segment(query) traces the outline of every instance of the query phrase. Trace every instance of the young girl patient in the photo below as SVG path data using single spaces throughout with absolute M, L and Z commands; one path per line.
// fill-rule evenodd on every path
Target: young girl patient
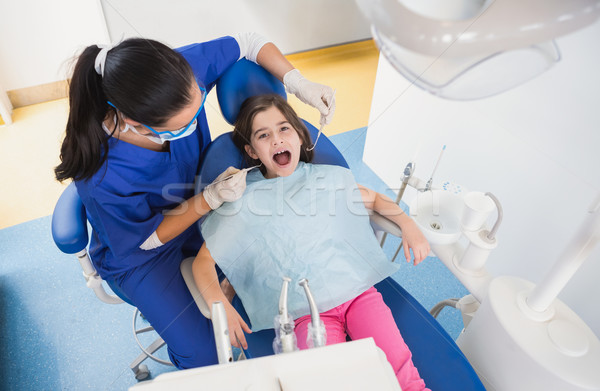
M 248 99 L 243 104 L 236 122 L 233 136 L 235 144 L 247 157 L 251 165 L 263 165 L 247 174 L 247 188 L 242 198 L 213 211 L 202 224 L 202 233 L 205 241 L 193 264 L 194 279 L 210 309 L 214 301 L 224 302 L 232 345 L 247 347 L 244 333 L 251 330 L 227 299 L 218 282 L 215 263 L 221 268 L 243 303 L 254 331 L 273 327 L 273 319 L 278 313 L 278 302 L 284 275 L 292 279 L 288 296 L 289 315 L 295 319 L 295 331 L 300 350 L 307 348 L 307 329 L 311 320 L 307 299 L 297 281 L 307 278 L 326 328 L 327 344 L 345 342 L 347 334 L 353 340 L 370 337 L 385 353 L 395 372 L 402 389 L 406 391 L 425 389 L 425 385 L 412 361 L 412 356 L 396 325 L 391 312 L 373 286 L 398 270 L 398 265 L 389 262 L 374 236 L 365 207 L 386 216 L 402 229 L 405 257 L 410 262 L 412 249 L 415 266 L 429 254 L 429 245 L 413 221 L 389 198 L 355 183 L 350 170 L 336 166 L 310 164 L 312 156 L 310 136 L 306 127 L 286 101 L 278 95 L 263 95 Z

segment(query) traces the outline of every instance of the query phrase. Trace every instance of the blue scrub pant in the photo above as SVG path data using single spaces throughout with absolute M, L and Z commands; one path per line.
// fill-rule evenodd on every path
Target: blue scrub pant
M 167 344 L 170 359 L 177 368 L 184 369 L 216 364 L 218 362 L 213 332 L 212 323 L 201 314 L 190 293 L 180 272 L 181 258 L 178 262 L 172 261 L 180 257 L 166 257 L 159 260 L 153 261 L 131 270 L 124 274 L 106 281 L 116 293 L 131 304 L 137 307 Z

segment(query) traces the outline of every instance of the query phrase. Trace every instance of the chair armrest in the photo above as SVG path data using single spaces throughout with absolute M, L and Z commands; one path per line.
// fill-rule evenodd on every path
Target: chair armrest
M 208 306 L 197 287 L 195 281 L 193 277 L 192 266 L 194 259 L 192 256 L 183 260 L 180 266 L 181 273 L 188 288 L 193 298 L 201 312 L 207 319 L 211 319 L 211 312 Z
M 384 216 L 372 210 L 368 210 L 371 224 L 375 231 L 383 231 L 398 237 L 402 237 L 402 232 L 399 226 L 395 223 Z

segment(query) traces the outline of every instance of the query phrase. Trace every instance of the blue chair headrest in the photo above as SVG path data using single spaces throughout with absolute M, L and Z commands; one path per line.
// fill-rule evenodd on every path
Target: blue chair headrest
M 284 86 L 281 82 L 262 67 L 246 59 L 242 59 L 230 67 L 217 81 L 216 86 L 218 101 L 223 115 L 230 124 L 234 123 L 242 104 L 247 98 L 257 95 L 275 93 L 287 98 Z M 201 191 L 206 185 L 210 183 L 229 166 L 241 168 L 245 166 L 245 162 L 241 153 L 234 144 L 232 140 L 232 132 L 221 135 L 217 138 L 207 147 L 197 183 L 195 188 L 197 192 Z M 349 168 L 343 156 L 325 135 L 322 135 L 314 151 L 313 163 L 337 165 Z M 304 121 L 311 135 L 312 141 L 316 140 L 318 130 L 308 122 Z
M 257 95 L 276 93 L 287 99 L 284 85 L 278 79 L 263 68 L 255 63 L 245 59 L 241 59 L 229 68 L 219 79 L 216 86 L 217 98 L 223 115 L 226 121 L 233 125 L 236 119 L 242 104 L 247 98 Z

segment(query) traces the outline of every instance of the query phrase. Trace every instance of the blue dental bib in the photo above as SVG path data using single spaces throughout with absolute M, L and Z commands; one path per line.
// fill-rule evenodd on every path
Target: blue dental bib
M 308 164 L 301 162 L 291 176 L 266 179 L 257 169 L 248 173 L 246 190 L 242 198 L 234 202 L 225 204 L 208 215 L 201 228 L 208 250 L 235 289 L 243 304 L 250 319 L 253 332 L 273 327 L 273 317 L 278 314 L 278 303 L 284 275 L 291 278 L 288 297 L 288 308 L 290 316 L 295 319 L 310 313 L 306 295 L 297 282 L 303 278 L 307 279 L 320 312 L 325 312 L 357 296 L 398 270 L 399 266 L 389 261 L 379 246 L 369 222 L 368 214 L 352 173 L 347 169 L 336 166 Z

